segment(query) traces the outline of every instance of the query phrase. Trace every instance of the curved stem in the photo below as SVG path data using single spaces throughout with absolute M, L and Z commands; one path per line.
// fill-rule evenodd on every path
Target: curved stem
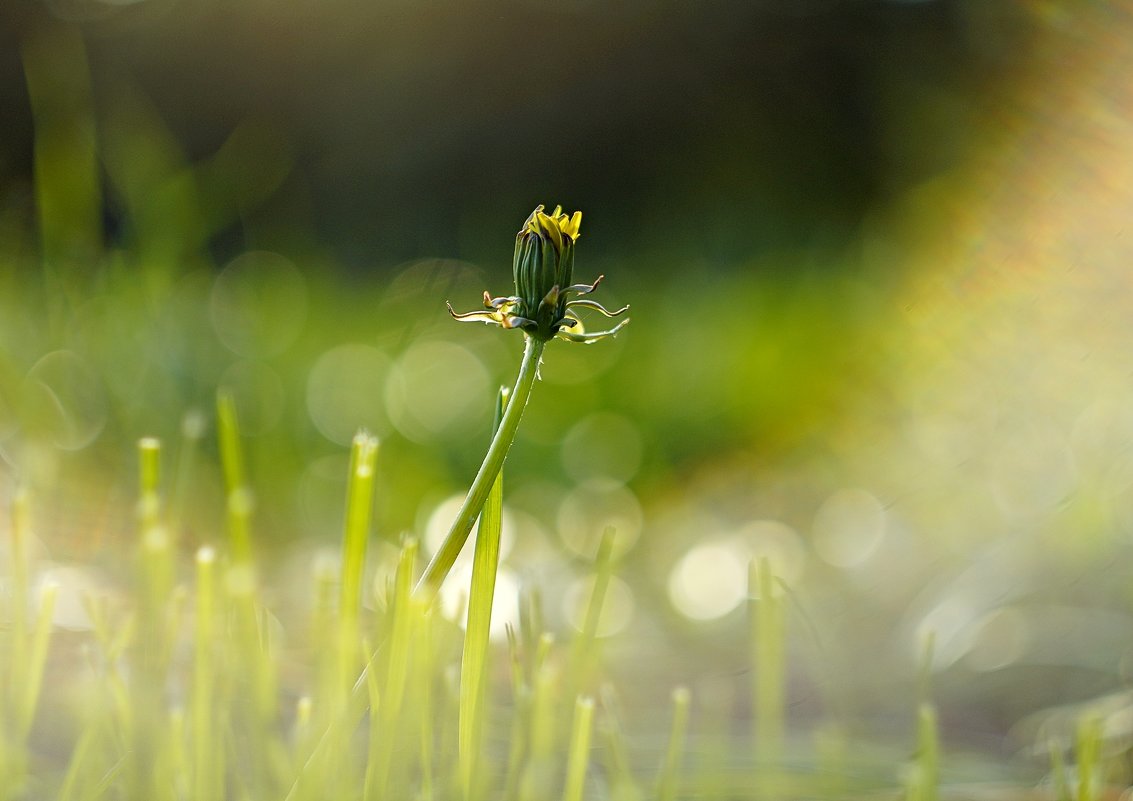
M 494 480 L 501 469 L 514 438 L 533 387 L 545 342 L 528 335 L 518 376 L 505 411 L 482 464 L 456 517 L 443 543 L 431 560 L 414 590 L 414 596 L 426 603 L 431 602 L 460 552 L 482 508 Z

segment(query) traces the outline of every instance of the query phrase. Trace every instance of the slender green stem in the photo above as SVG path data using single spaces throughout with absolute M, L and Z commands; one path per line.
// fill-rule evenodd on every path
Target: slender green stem
M 533 387 L 545 342 L 530 336 L 526 338 L 525 348 L 518 376 L 503 418 L 465 500 L 444 541 L 430 562 L 413 593 L 426 604 L 431 601 L 457 558 L 486 499 L 496 476 L 500 472 L 515 435 Z
M 1101 796 L 1102 786 L 1101 764 L 1102 724 L 1101 719 L 1094 713 L 1089 713 L 1078 722 L 1076 745 L 1077 770 L 1078 776 L 1076 801 L 1097 801 Z
M 918 706 L 917 719 L 917 753 L 912 773 L 910 786 L 907 795 L 908 801 L 936 801 L 939 797 L 939 754 L 940 750 L 937 717 L 934 705 L 929 702 L 923 702 Z
M 582 689 L 590 678 L 598 657 L 595 653 L 595 645 L 607 594 L 613 574 L 613 544 L 616 533 L 614 527 L 606 527 L 596 555 L 593 582 L 587 603 L 582 629 L 572 645 L 569 674 L 575 690 Z
M 563 796 L 564 801 L 582 801 L 588 757 L 594 708 L 593 698 L 579 696 L 576 703 L 571 738 L 569 747 L 565 786 Z
M 465 500 L 444 542 L 431 561 L 414 589 L 414 596 L 427 608 L 460 552 L 503 464 L 514 438 L 537 376 L 538 368 L 545 342 L 527 336 L 519 373 L 499 426 Z M 345 709 L 334 715 L 292 784 L 285 801 L 294 801 L 302 794 L 306 776 L 326 751 L 333 748 L 338 736 L 356 726 L 365 716 L 369 697 L 368 676 L 377 666 L 384 644 L 379 644 L 349 694 Z
M 215 721 L 213 714 L 215 682 L 213 658 L 215 599 L 215 550 L 206 546 L 198 551 L 196 559 L 198 585 L 197 590 L 193 674 L 192 714 L 193 760 L 193 797 L 202 801 L 210 801 L 215 798 L 216 776 L 214 758 L 217 746 Z
M 497 475 L 483 507 L 476 539 L 468 605 L 466 632 L 462 654 L 459 695 L 458 758 L 461 781 L 465 800 L 476 797 L 477 769 L 481 762 L 480 744 L 487 697 L 485 678 L 489 647 L 491 620 L 498 567 L 502 518 L 503 474 L 503 469 Z M 497 399 L 493 433 L 498 428 L 507 405 L 508 393 L 507 388 L 500 388 Z
M 672 692 L 673 716 L 667 748 L 658 777 L 656 797 L 659 801 L 675 801 L 680 780 L 680 773 L 686 738 L 691 694 L 685 686 L 679 686 Z
M 363 663 L 364 656 L 359 649 L 359 626 L 363 579 L 373 499 L 374 476 L 378 445 L 377 439 L 364 432 L 359 432 L 353 439 L 347 489 L 346 512 L 342 550 L 341 587 L 339 605 L 339 639 L 337 651 L 340 690 L 344 693 L 348 692 L 352 681 Z
M 769 558 L 763 556 L 749 564 L 749 595 L 753 609 L 751 619 L 753 630 L 754 697 L 755 749 L 756 765 L 762 769 L 765 777 L 773 775 L 772 771 L 782 758 L 784 734 L 785 701 L 784 692 L 786 680 L 785 665 L 785 623 L 781 598 L 776 595 L 777 587 Z

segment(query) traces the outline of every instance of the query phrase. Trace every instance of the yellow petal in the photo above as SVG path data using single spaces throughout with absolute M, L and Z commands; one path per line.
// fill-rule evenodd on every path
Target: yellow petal
M 582 216 L 581 211 L 576 211 L 571 217 L 568 223 L 564 224 L 563 229 L 572 239 L 578 239 Z
M 542 213 L 544 206 L 540 203 L 532 212 L 524 223 L 524 230 L 537 234 L 539 233 L 538 221 L 537 218 Z
M 557 222 L 547 215 L 537 211 L 537 216 L 540 225 L 543 229 L 543 233 L 553 241 L 556 251 L 562 252 L 563 247 L 561 230 Z

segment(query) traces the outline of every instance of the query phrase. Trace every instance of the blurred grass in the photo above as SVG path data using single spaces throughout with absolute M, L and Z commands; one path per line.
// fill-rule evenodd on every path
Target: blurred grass
M 586 235 L 577 270 L 586 277 L 604 273 L 611 303 L 632 302 L 634 323 L 616 342 L 584 348 L 553 344 L 511 461 L 502 519 L 516 541 L 502 563 L 499 605 L 521 606 L 514 586 L 542 587 L 546 618 L 529 615 L 508 666 L 500 645 L 489 646 L 484 669 L 496 698 L 480 744 L 495 774 L 484 779 L 524 797 L 545 797 L 569 764 L 568 797 L 596 787 L 635 793 L 657 775 L 662 796 L 741 797 L 754 785 L 752 753 L 774 763 L 768 797 L 856 794 L 894 787 L 914 736 L 920 737 L 912 794 L 931 799 L 936 782 L 1039 775 L 1050 742 L 1066 746 L 1098 696 L 1123 688 L 1129 616 L 1130 387 L 1120 321 L 1129 308 L 1121 248 L 1086 250 L 1098 280 L 1076 272 L 1056 237 L 1066 208 L 1040 206 L 1046 228 L 1011 227 L 1029 172 L 1006 159 L 1021 187 L 978 208 L 1003 227 L 989 234 L 973 208 L 990 182 L 979 165 L 925 183 L 899 198 L 850 243 L 788 247 L 736 260 L 667 242 L 622 262 L 616 230 Z M 489 429 L 491 387 L 511 380 L 520 340 L 451 325 L 442 306 L 506 288 L 506 265 L 477 265 L 434 252 L 378 277 L 348 272 L 308 237 L 286 252 L 259 249 L 251 235 L 232 258 L 214 258 L 215 245 L 278 191 L 293 162 L 279 131 L 251 119 L 204 159 L 190 159 L 137 88 L 113 84 L 96 116 L 82 39 L 65 27 L 29 41 L 22 52 L 36 125 L 35 219 L 0 218 L 0 496 L 9 507 L 4 774 L 13 797 L 145 797 L 150 764 L 165 781 L 156 797 L 383 795 L 392 787 L 441 796 L 474 787 L 456 757 L 455 616 L 414 609 L 406 594 L 434 510 L 468 482 Z M 782 643 L 745 643 L 743 564 L 769 563 L 800 598 Z M 1082 726 L 1074 795 L 1085 801 L 1100 792 L 1100 758 L 1121 782 L 1128 697 L 1110 695 L 1104 732 Z M 938 632 L 936 710 L 917 706 L 915 634 Z M 355 694 L 372 707 L 366 741 L 334 727 Z M 1042 242 L 1021 270 L 1000 267 L 1019 240 Z M 361 426 L 381 437 L 381 456 L 362 455 L 350 449 Z M 1087 180 L 1081 207 L 1122 209 Z M 353 689 L 352 678 L 384 637 L 392 644 Z M 125 209 L 113 237 L 104 228 L 104 198 Z M 690 691 L 669 713 L 664 701 L 678 682 Z M 582 761 L 592 724 L 601 759 Z M 908 278 L 892 268 L 902 257 L 916 262 Z M 506 242 L 512 220 L 491 220 Z M 776 658 L 753 678 L 762 651 Z M 610 679 L 629 714 L 617 714 Z M 1101 242 L 1116 230 L 1100 216 Z
M 345 276 L 310 251 L 285 255 L 252 250 L 223 265 L 212 265 L 205 244 L 277 185 L 269 164 L 276 152 L 246 126 L 235 131 L 214 157 L 191 165 L 138 97 L 110 104 L 96 138 L 89 107 L 67 103 L 69 118 L 36 104 L 50 124 L 37 127 L 37 143 L 46 160 L 37 170 L 40 248 L 5 252 L 6 269 L 3 405 L 11 410 L 4 450 L 27 482 L 51 484 L 56 470 L 128 469 L 129 454 L 118 443 L 151 434 L 176 444 L 181 423 L 207 416 L 218 384 L 231 394 L 249 433 L 248 472 L 266 479 L 264 510 L 285 508 L 312 456 L 331 452 L 302 406 L 348 380 L 352 395 L 334 436 L 366 423 L 389 441 L 392 458 L 417 462 L 417 468 L 386 477 L 377 511 L 379 531 L 396 532 L 415 525 L 416 508 L 391 500 L 420 498 L 422 487 L 459 486 L 476 455 L 467 446 L 487 419 L 476 403 L 450 404 L 460 420 L 430 431 L 403 410 L 416 401 L 403 394 L 401 420 L 390 420 L 388 383 L 358 373 L 375 365 L 381 370 L 423 343 L 454 342 L 446 352 L 482 387 L 482 375 L 501 376 L 509 365 L 508 343 L 486 331 L 458 332 L 446 323 L 442 301 L 477 297 L 483 288 L 505 282 L 507 273 L 447 260 L 420 261 L 379 282 Z M 756 447 L 770 458 L 795 445 L 844 403 L 846 384 L 870 380 L 869 335 L 881 298 L 855 271 L 833 273 L 821 254 L 779 254 L 736 271 L 683 266 L 684 254 L 643 253 L 640 261 L 658 263 L 658 280 L 627 282 L 635 272 L 600 262 L 586 270 L 611 273 L 606 286 L 615 301 L 633 299 L 638 333 L 603 352 L 570 353 L 559 347 L 545 369 L 545 380 L 570 392 L 570 403 L 536 402 L 529 423 L 534 446 L 523 453 L 522 476 L 534 465 L 552 465 L 551 479 L 563 479 L 555 452 L 564 430 L 594 410 L 608 409 L 648 426 L 641 476 L 655 483 L 675 465 L 714 459 L 720 453 Z M 28 71 L 54 69 L 56 92 L 89 93 L 81 40 L 64 32 L 28 48 Z M 101 247 L 99 198 L 105 191 L 130 198 L 120 245 Z M 82 164 L 60 167 L 47 153 L 50 142 L 64 134 L 87 141 Z M 442 391 L 437 380 L 414 363 L 402 386 L 432 395 Z M 364 346 L 369 363 L 319 362 L 319 356 L 343 346 Z M 281 542 L 300 536 L 286 512 L 272 526 Z M 788 279 L 766 277 L 799 257 L 813 262 Z M 207 465 L 194 479 L 206 495 L 219 481 Z M 743 298 L 739 307 L 719 314 L 721 296 Z M 47 409 L 34 396 L 42 383 L 55 398 Z M 440 445 L 435 454 L 412 453 L 414 441 Z M 105 167 L 109 185 L 100 190 L 96 160 Z M 26 381 L 39 367 L 47 373 L 43 382 Z M 339 413 L 332 402 L 321 423 Z M 6 239 L 0 249 L 27 241 Z M 587 243 L 600 254 L 605 242 Z M 360 396 L 376 389 L 387 397 Z

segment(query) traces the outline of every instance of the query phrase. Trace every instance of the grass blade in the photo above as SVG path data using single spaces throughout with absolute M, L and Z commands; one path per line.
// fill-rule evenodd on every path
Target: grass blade
M 785 708 L 784 688 L 785 682 L 784 647 L 785 633 L 783 608 L 769 559 L 764 556 L 749 564 L 749 596 L 752 608 L 751 616 L 754 677 L 753 698 L 755 706 L 754 723 L 755 756 L 757 769 L 766 769 L 779 763 L 782 756 Z
M 595 559 L 593 584 L 589 597 L 581 631 L 572 646 L 570 675 L 575 689 L 584 689 L 596 659 L 595 646 L 602 613 L 613 570 L 613 544 L 616 530 L 612 527 L 608 527 L 604 530 Z
M 477 779 L 476 768 L 481 762 L 480 746 L 487 696 L 484 676 L 490 641 L 490 627 L 498 567 L 502 520 L 503 468 L 497 474 L 482 509 L 475 543 L 464 645 L 461 664 L 458 724 L 458 761 L 463 794 L 466 799 L 474 798 Z M 497 397 L 494 428 L 498 428 L 508 397 L 508 389 L 501 388 Z
M 213 714 L 215 682 L 213 667 L 214 658 L 215 574 L 216 553 L 211 547 L 202 547 L 197 554 L 197 586 L 193 676 L 192 719 L 193 798 L 197 801 L 210 801 L 215 798 L 216 781 L 214 753 L 219 737 Z
M 353 439 L 347 489 L 346 510 L 342 551 L 341 585 L 339 603 L 339 686 L 344 693 L 349 690 L 362 664 L 362 655 L 359 649 L 359 619 L 362 597 L 362 588 L 373 499 L 374 473 L 378 448 L 377 438 L 360 431 Z
M 564 801 L 582 801 L 586 771 L 589 759 L 589 751 L 594 705 L 593 699 L 588 697 L 579 697 L 576 702 L 568 755 L 563 797 Z
M 674 689 L 672 694 L 673 716 L 667 748 L 658 776 L 656 798 L 660 801 L 674 801 L 680 782 L 680 772 L 684 754 L 690 703 L 690 691 L 682 686 Z
M 390 605 L 393 620 L 390 633 L 386 663 L 385 684 L 379 716 L 381 725 L 376 758 L 367 765 L 364 789 L 364 799 L 376 799 L 386 797 L 397 725 L 406 691 L 410 661 L 413 615 L 412 602 L 412 581 L 418 546 L 416 539 L 407 538 L 403 545 L 395 577 L 393 595 Z

